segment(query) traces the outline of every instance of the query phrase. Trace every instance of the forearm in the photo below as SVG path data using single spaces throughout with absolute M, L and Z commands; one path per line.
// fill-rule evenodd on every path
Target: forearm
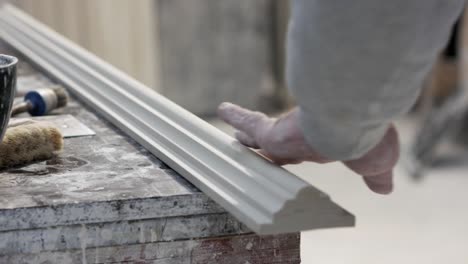
M 452 26 L 462 9 L 464 0 L 429 0 L 425 1 L 407 0 L 386 1 L 382 0 L 359 0 L 349 1 L 327 0 L 292 0 L 292 16 L 288 34 L 287 67 L 287 75 L 288 85 L 300 106 L 302 129 L 309 144 L 319 153 L 331 159 L 346 160 L 358 158 L 375 146 L 383 137 L 391 120 L 409 109 L 417 97 L 423 79 L 428 72 L 440 49 L 444 46 Z

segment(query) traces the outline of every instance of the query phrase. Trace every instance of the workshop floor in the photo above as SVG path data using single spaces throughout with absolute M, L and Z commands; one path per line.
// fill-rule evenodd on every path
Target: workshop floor
M 395 172 L 395 192 L 389 196 L 376 195 L 367 190 L 361 179 L 337 163 L 322 165 L 308 163 L 287 167 L 293 172 L 330 195 L 332 199 L 355 215 L 357 220 L 356 228 L 327 229 L 302 233 L 301 249 L 302 263 L 309 264 L 397 264 L 415 263 L 434 264 L 468 264 L 468 162 L 463 166 L 433 170 L 420 182 L 414 182 L 400 165 Z M 398 124 L 403 147 L 411 135 L 412 125 L 406 121 Z M 232 130 L 218 121 L 211 122 L 228 133 Z

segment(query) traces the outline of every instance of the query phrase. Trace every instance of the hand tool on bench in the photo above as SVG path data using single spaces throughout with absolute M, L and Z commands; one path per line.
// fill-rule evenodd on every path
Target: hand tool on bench
M 33 116 L 41 116 L 45 115 L 49 113 L 53 110 L 62 107 L 66 106 L 68 100 L 67 95 L 64 88 L 59 86 L 48 88 L 43 88 L 27 92 L 24 97 L 24 101 L 13 106 L 11 116 L 14 116 L 26 112 Z
M 60 131 L 55 127 L 46 122 L 37 122 L 29 120 L 25 120 L 9 123 L 15 93 L 16 77 L 16 65 L 18 61 L 15 57 L 4 55 L 0 55 L 0 84 L 0 138 L 2 141 L 0 145 L 0 168 L 8 167 L 26 163 L 36 160 L 51 158 L 56 152 L 62 149 L 63 145 L 63 140 Z M 57 96 L 54 100 L 49 91 L 49 97 L 45 96 L 42 97 L 32 94 L 27 98 L 32 98 L 34 108 L 38 111 L 47 112 L 49 106 L 63 104 L 62 99 L 56 94 L 52 96 Z M 47 98 L 46 105 L 40 105 L 41 101 L 36 98 Z

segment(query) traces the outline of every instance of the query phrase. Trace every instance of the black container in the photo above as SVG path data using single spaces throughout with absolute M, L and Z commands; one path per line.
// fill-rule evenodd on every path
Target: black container
M 11 111 L 15 95 L 16 85 L 16 67 L 18 60 L 16 57 L 0 54 L 0 142 L 2 140 L 9 121 Z

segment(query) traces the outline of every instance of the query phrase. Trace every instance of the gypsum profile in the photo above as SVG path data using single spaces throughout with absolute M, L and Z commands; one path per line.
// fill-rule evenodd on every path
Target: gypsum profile
M 329 196 L 282 168 L 269 162 L 238 142 L 181 107 L 66 39 L 11 5 L 5 5 L 0 11 L 0 32 L 2 39 L 66 87 L 74 95 L 90 106 L 210 197 L 253 231 L 260 234 L 282 233 L 329 227 L 354 226 L 354 217 L 331 200 Z

